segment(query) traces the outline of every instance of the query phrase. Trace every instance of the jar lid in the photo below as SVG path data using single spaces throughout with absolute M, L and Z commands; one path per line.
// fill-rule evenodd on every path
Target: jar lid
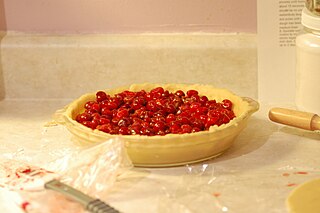
M 320 16 L 318 16 L 309 11 L 307 8 L 303 8 L 302 13 L 301 21 L 302 25 L 303 25 L 308 28 L 316 30 L 320 30 Z
M 315 14 L 320 15 L 320 0 L 306 0 L 305 3 L 306 8 L 308 8 L 308 10 Z

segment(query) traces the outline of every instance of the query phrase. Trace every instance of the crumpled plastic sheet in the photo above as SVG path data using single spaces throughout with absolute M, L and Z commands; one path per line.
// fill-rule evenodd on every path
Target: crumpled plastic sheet
M 251 174 L 242 172 L 240 168 L 224 167 L 203 163 L 205 164 L 186 165 L 185 172 L 176 183 L 177 187 L 173 190 L 172 187 L 162 186 L 161 194 L 159 199 L 157 212 L 166 213 L 172 212 L 179 213 L 204 213 L 208 212 L 227 213 L 261 212 L 276 213 L 280 213 L 287 212 L 285 204 L 286 197 L 292 190 L 292 189 L 305 181 L 306 177 L 311 179 L 319 176 L 319 170 L 307 170 L 310 168 L 297 168 L 288 166 L 270 171 L 259 170 L 255 171 Z
M 43 168 L 59 175 L 59 180 L 75 188 L 92 197 L 103 200 L 107 197 L 108 191 L 114 184 L 118 176 L 129 170 L 132 166 L 131 162 L 124 149 L 124 141 L 120 138 L 111 139 L 102 143 L 86 146 L 78 145 L 71 140 L 68 132 L 60 126 L 52 126 L 43 128 L 42 136 L 40 141 L 27 141 L 24 145 L 10 144 L 2 144 L 0 148 L 0 162 L 2 165 L 11 162 L 21 162 L 21 166 L 25 165 L 29 165 Z M 8 196 L 12 198 L 24 210 L 28 212 L 44 212 L 49 213 L 53 212 L 57 213 L 70 212 L 80 212 L 84 211 L 83 207 L 60 194 L 50 190 L 33 191 L 19 190 L 14 192 L 8 192 Z M 10 175 L 2 173 L 0 179 Z M 10 188 L 4 185 L 3 187 Z

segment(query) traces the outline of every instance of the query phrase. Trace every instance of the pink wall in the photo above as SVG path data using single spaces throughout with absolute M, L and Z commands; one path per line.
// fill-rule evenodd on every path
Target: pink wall
M 6 29 L 6 23 L 4 9 L 4 2 L 1 0 L 0 1 L 0 31 L 5 31 Z
M 46 33 L 113 33 L 158 32 L 192 32 L 196 31 L 213 32 L 256 32 L 256 0 L 54 0 L 50 1 L 46 0 L 0 0 L 0 30 Z

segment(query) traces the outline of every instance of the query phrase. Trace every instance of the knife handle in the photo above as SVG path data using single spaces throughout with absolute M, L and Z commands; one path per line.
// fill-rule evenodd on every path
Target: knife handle
M 102 201 L 98 199 L 97 199 L 88 203 L 87 207 L 86 205 L 86 210 L 93 213 L 119 213 L 119 211 L 113 208 Z
M 312 131 L 316 130 L 320 130 L 320 117 L 316 114 L 308 112 L 304 112 L 290 109 L 280 108 L 272 108 L 269 112 L 269 119 L 275 122 L 282 124 L 299 128 Z

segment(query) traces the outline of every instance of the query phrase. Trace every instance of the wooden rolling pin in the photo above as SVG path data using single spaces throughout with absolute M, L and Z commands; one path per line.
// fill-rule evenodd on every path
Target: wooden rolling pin
M 316 130 L 320 130 L 320 118 L 317 114 L 306 112 L 282 108 L 272 108 L 269 112 L 269 119 L 275 122 L 290 126 L 312 131 Z

